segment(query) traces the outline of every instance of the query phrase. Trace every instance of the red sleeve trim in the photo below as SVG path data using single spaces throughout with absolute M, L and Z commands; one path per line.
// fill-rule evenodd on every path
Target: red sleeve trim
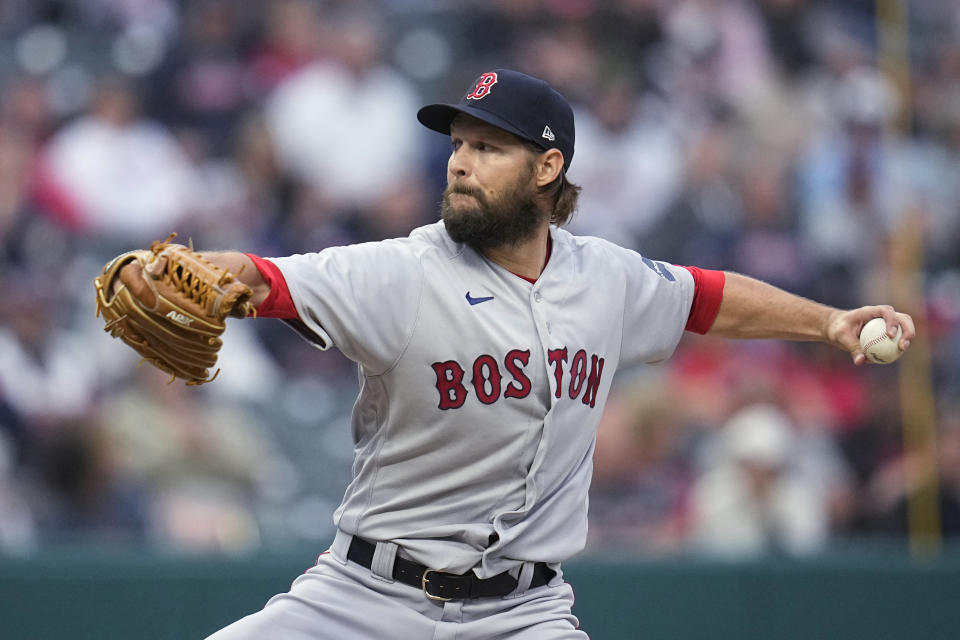
M 718 314 L 723 295 L 725 276 L 724 271 L 701 269 L 696 267 L 684 266 L 694 278 L 695 288 L 694 296 L 685 330 L 701 334 L 706 334 L 712 326 Z
M 274 263 L 253 254 L 247 253 L 246 255 L 251 259 L 258 270 L 270 287 L 269 293 L 256 309 L 257 317 L 277 318 L 289 320 L 294 319 L 299 319 L 299 315 L 293 303 L 289 290 L 282 272 Z

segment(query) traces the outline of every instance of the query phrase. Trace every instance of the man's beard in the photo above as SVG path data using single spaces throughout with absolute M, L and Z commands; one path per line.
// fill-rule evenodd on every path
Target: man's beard
M 480 189 L 454 183 L 446 188 L 441 206 L 441 215 L 447 231 L 454 241 L 466 244 L 478 252 L 502 246 L 515 246 L 533 237 L 544 216 L 538 205 L 537 196 L 530 183 L 531 171 L 525 173 L 495 201 L 490 201 Z M 455 207 L 450 203 L 451 194 L 461 194 L 472 196 L 476 202 L 475 206 Z

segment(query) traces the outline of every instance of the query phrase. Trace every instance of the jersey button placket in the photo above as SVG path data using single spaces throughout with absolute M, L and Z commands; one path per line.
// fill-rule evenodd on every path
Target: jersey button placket
M 535 303 L 539 303 L 543 302 L 543 297 L 539 290 L 535 291 L 532 296 Z M 547 333 L 550 334 L 552 333 L 551 329 L 551 325 L 549 321 L 545 321 L 544 324 Z

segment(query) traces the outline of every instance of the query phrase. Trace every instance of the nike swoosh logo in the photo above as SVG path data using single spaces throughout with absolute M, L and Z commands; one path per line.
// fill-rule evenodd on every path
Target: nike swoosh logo
M 470 305 L 474 305 L 482 303 L 488 301 L 495 299 L 493 296 L 481 297 L 472 297 L 468 291 L 466 294 L 466 299 Z

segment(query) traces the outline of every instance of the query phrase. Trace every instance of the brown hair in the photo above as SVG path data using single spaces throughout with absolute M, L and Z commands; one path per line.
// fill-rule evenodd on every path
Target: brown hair
M 566 176 L 566 171 L 561 168 L 561 174 L 552 182 L 538 189 L 539 195 L 553 202 L 552 203 L 550 222 L 559 226 L 567 224 L 577 208 L 581 187 L 569 181 Z M 527 140 L 521 139 L 527 148 L 537 156 L 544 153 L 544 149 L 537 144 Z
M 563 171 L 560 176 L 551 183 L 543 187 L 540 191 L 545 195 L 552 195 L 554 199 L 554 206 L 551 215 L 550 222 L 559 226 L 566 224 L 577 209 L 581 187 L 569 181 L 566 176 L 567 172 Z

